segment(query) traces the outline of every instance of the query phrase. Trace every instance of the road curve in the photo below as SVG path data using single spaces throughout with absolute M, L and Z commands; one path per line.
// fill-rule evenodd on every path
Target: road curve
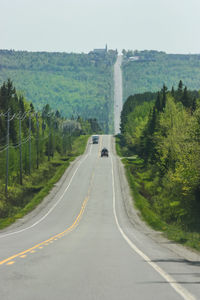
M 36 210 L 9 228 L 0 232 L 0 299 L 7 300 L 40 299 L 101 300 L 162 299 L 200 299 L 199 270 L 200 261 L 188 261 L 171 251 L 162 240 L 155 241 L 146 227 L 139 224 L 137 213 L 133 210 L 135 217 L 132 221 L 127 215 L 127 207 L 124 202 L 127 196 L 127 185 L 120 160 L 115 156 L 112 136 L 100 136 L 100 141 L 97 146 L 89 143 L 85 154 L 72 164 L 52 192 Z M 103 146 L 109 149 L 109 157 L 100 158 L 100 151 Z

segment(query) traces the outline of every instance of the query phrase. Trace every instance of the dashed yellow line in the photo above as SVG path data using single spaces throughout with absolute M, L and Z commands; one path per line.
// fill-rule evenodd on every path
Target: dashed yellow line
M 11 261 L 7 263 L 7 265 L 11 265 L 15 263 L 14 261 Z
M 98 157 L 102 157 L 101 156 L 102 142 L 102 136 L 100 136 L 99 149 L 98 153 Z
M 0 260 L 0 265 L 7 264 L 7 265 L 11 265 L 15 263 L 13 260 L 14 259 L 18 257 L 26 258 L 24 257 L 26 257 L 28 253 L 32 253 L 36 252 L 35 249 L 39 249 L 43 248 L 44 245 L 48 245 L 49 243 L 53 243 L 54 240 L 62 237 L 73 230 L 79 223 L 84 212 L 86 205 L 88 201 L 92 186 L 93 176 L 94 178 L 94 171 L 90 182 L 90 186 L 88 190 L 88 194 L 86 198 L 84 200 L 82 204 L 81 209 L 78 215 L 72 225 L 62 232 L 32 247 L 14 255 L 7 258 L 1 261 Z

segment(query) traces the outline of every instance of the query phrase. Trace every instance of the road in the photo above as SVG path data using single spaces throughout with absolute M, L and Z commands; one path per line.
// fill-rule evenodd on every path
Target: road
M 98 300 L 167 299 L 200 299 L 200 274 L 199 269 L 200 259 L 187 260 L 181 250 L 177 254 L 170 247 L 174 245 L 162 238 L 157 237 L 158 234 L 149 229 L 139 218 L 131 203 L 123 170 L 120 159 L 116 156 L 112 136 L 100 136 L 100 142 L 96 145 L 89 143 L 85 154 L 76 160 L 65 173 L 63 177 L 55 186 L 51 193 L 34 211 L 5 230 L 0 232 L 0 299 L 4 300 L 11 299 L 19 300 L 28 299 L 47 300 L 45 299 Z M 104 146 L 110 150 L 110 157 L 100 157 L 100 150 Z
M 120 119 L 122 108 L 122 89 L 122 74 L 121 69 L 122 57 L 123 56 L 119 55 L 116 62 L 114 66 L 114 128 L 115 134 L 121 133 L 120 132 Z

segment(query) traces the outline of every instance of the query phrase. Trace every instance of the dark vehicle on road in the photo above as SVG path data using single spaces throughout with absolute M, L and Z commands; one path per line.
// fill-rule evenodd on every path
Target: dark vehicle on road
M 97 135 L 93 135 L 92 138 L 92 143 L 94 144 L 98 144 L 99 140 L 99 136 Z
M 104 147 L 101 151 L 101 157 L 106 156 L 108 157 L 108 150 L 105 148 Z

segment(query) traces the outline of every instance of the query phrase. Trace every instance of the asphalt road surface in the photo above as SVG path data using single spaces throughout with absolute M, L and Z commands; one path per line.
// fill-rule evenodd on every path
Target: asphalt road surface
M 99 300 L 168 299 L 200 299 L 200 260 L 191 260 L 185 259 L 183 254 L 172 251 L 170 242 L 157 238 L 157 234 L 150 230 L 139 220 L 137 212 L 126 202 L 129 197 L 122 166 L 120 161 L 115 154 L 112 136 L 100 136 L 99 144 L 94 144 L 89 143 L 85 154 L 75 161 L 56 185 L 50 195 L 31 213 L 7 229 L 0 232 L 0 300 L 10 299 L 21 300 L 25 299 L 42 300 L 50 299 L 89 300 Z M 100 158 L 100 151 L 105 145 L 109 150 L 109 157 Z
M 121 133 L 120 132 L 120 119 L 122 108 L 122 90 L 123 92 L 122 85 L 122 70 L 121 72 L 122 55 L 118 56 L 117 60 L 114 66 L 114 126 L 115 134 Z

